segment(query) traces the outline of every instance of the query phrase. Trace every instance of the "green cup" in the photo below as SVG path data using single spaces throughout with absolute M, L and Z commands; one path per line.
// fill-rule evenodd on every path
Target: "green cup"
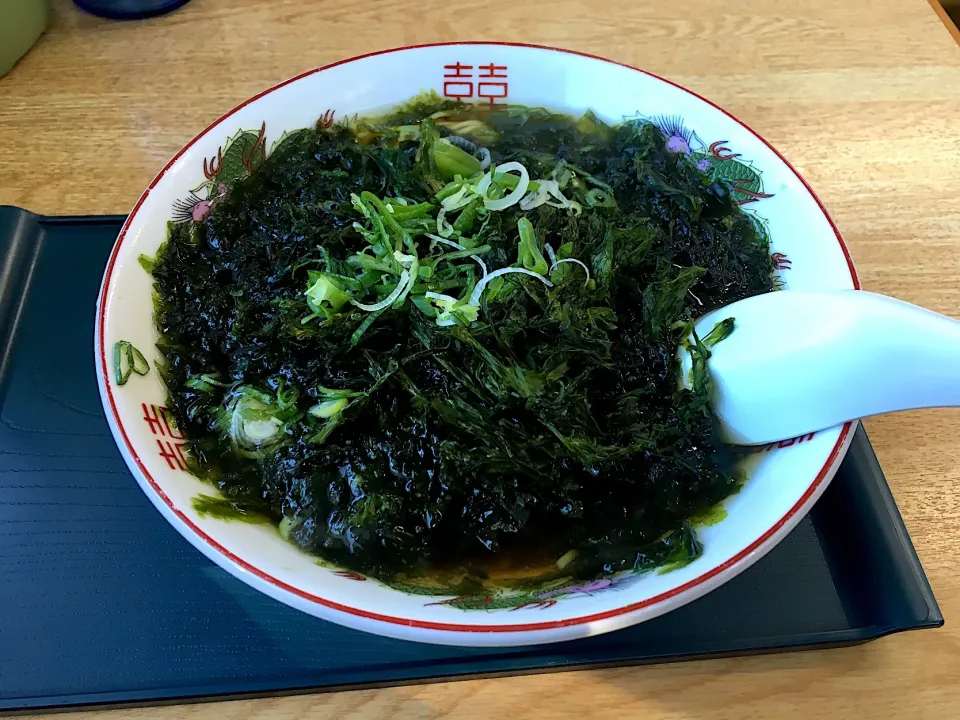
M 14 65 L 32 46 L 48 25 L 50 0 L 0 0 L 0 76 L 6 74 Z

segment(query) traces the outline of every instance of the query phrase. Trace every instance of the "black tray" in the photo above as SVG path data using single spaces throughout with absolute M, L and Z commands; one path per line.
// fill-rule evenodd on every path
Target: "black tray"
M 121 460 L 102 413 L 94 372 L 93 327 L 96 298 L 104 266 L 122 217 L 43 218 L 9 207 L 0 209 L 0 711 L 110 703 L 144 703 L 391 684 L 432 679 L 530 672 L 856 644 L 902 630 L 941 626 L 943 619 L 866 436 L 859 430 L 839 474 L 808 517 L 768 556 L 733 581 L 684 608 L 632 628 L 584 640 L 547 646 L 495 649 L 435 647 L 381 638 L 320 621 L 273 601 L 230 576 L 195 551 L 153 508 Z

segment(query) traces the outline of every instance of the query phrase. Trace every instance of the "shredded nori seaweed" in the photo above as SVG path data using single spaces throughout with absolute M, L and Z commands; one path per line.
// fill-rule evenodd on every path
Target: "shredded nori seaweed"
M 189 441 L 195 472 L 213 482 L 233 507 L 278 521 L 291 541 L 329 561 L 385 580 L 454 565 L 482 567 L 485 556 L 517 550 L 555 559 L 575 549 L 562 573 L 580 577 L 691 560 L 702 552 L 689 518 L 703 514 L 738 488 L 734 451 L 719 440 L 704 363 L 696 363 L 693 389 L 681 389 L 675 353 L 695 317 L 732 301 L 774 289 L 773 267 L 765 234 L 734 202 L 731 185 L 706 175 L 685 152 L 672 152 L 657 126 L 637 119 L 610 128 L 589 113 L 578 120 L 548 111 L 514 106 L 485 110 L 421 101 L 388 117 L 302 130 L 287 136 L 251 176 L 237 179 L 202 221 L 175 224 L 153 267 L 158 330 L 171 411 Z M 495 164 L 520 161 L 534 178 L 559 177 L 576 209 L 550 206 L 492 212 L 476 201 L 462 210 L 453 227 L 478 248 L 489 270 L 521 265 L 517 222 L 525 217 L 533 227 L 530 263 L 550 254 L 582 261 L 591 275 L 573 263 L 558 264 L 548 274 L 552 287 L 516 273 L 489 284 L 475 318 L 437 325 L 437 309 L 411 300 L 371 314 L 347 302 L 346 279 L 367 277 L 349 259 L 369 245 L 355 224 L 364 221 L 352 197 L 404 198 L 393 206 L 431 203 L 430 223 L 440 206 L 435 196 L 450 183 L 434 152 L 438 138 L 451 136 L 467 152 L 486 146 Z M 239 452 L 230 413 L 240 407 L 272 438 L 253 452 Z M 343 306 L 308 306 L 307 284 L 327 272 Z M 460 285 L 442 292 L 466 295 L 481 273 L 469 256 L 451 271 Z M 426 222 L 404 220 L 420 258 L 429 256 Z M 389 289 L 364 288 L 363 303 L 373 303 Z

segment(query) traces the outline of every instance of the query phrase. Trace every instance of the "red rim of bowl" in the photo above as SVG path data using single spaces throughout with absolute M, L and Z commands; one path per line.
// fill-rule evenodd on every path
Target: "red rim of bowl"
M 620 616 L 661 603 L 695 588 L 736 565 L 755 552 L 801 511 L 828 477 L 841 458 L 841 451 L 852 428 L 852 423 L 845 424 L 825 463 L 808 488 L 794 506 L 759 538 L 733 557 L 692 580 L 661 594 L 633 604 L 591 615 L 548 622 L 495 625 L 476 625 L 422 621 L 389 616 L 358 609 L 308 593 L 273 577 L 235 555 L 205 533 L 170 500 L 148 471 L 131 444 L 118 413 L 110 384 L 104 333 L 106 298 L 116 260 L 130 224 L 150 192 L 175 162 L 213 127 L 259 98 L 303 78 L 334 67 L 366 58 L 421 48 L 484 45 L 518 47 L 557 52 L 586 58 L 624 67 L 647 75 L 681 90 L 718 110 L 743 127 L 773 152 L 797 178 L 815 201 L 832 229 L 843 253 L 855 289 L 860 289 L 860 283 L 851 257 L 838 229 L 820 199 L 805 180 L 779 152 L 750 127 L 711 101 L 670 80 L 632 66 L 583 52 L 525 43 L 472 41 L 466 42 L 432 43 L 400 47 L 359 55 L 307 71 L 280 83 L 250 98 L 223 115 L 198 134 L 173 157 L 154 179 L 138 200 L 121 230 L 107 264 L 98 310 L 99 357 L 103 383 L 113 416 L 129 454 L 158 497 L 189 529 L 227 559 L 269 584 L 299 597 L 334 610 L 372 620 L 410 627 L 441 631 L 494 633 L 548 630 L 594 622 Z

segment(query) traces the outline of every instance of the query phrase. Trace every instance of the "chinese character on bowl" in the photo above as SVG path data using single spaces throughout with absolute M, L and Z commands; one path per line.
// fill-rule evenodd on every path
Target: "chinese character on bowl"
M 458 62 L 444 66 L 443 96 L 463 102 L 468 101 L 483 101 L 494 104 L 508 97 L 509 90 L 507 76 L 508 66 L 491 63 L 474 66 Z

